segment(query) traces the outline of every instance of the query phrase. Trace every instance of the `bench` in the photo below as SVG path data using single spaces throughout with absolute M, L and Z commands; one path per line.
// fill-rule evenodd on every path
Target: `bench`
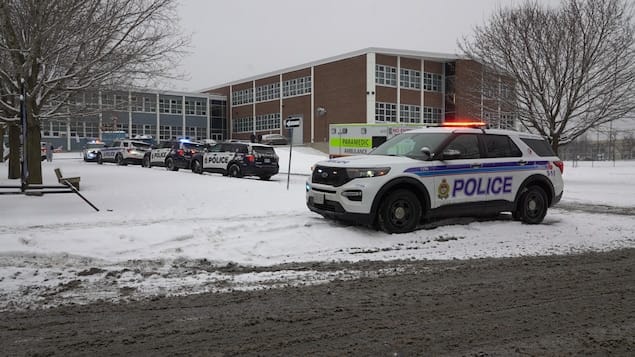
M 80 187 L 80 177 L 63 177 L 63 176 L 60 169 L 59 168 L 55 168 L 54 170 L 60 184 L 62 184 L 68 186 L 72 185 L 75 189 L 79 191 Z

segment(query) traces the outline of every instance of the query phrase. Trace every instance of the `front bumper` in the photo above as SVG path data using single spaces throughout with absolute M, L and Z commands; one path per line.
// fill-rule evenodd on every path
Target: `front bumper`
M 309 196 L 307 200 L 307 206 L 310 210 L 327 218 L 356 224 L 357 225 L 365 225 L 369 226 L 373 224 L 374 218 L 372 215 L 366 214 L 346 212 L 342 206 L 338 202 L 325 199 L 323 204 L 315 204 L 313 197 Z

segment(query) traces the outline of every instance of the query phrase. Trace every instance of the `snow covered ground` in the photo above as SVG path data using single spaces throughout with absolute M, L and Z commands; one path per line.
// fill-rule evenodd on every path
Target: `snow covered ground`
M 305 182 L 311 165 L 327 156 L 306 147 L 293 148 L 290 184 L 287 191 L 288 147 L 277 147 L 283 173 L 266 182 L 253 178 L 236 179 L 214 174 L 197 175 L 185 170 L 169 172 L 161 168 L 84 163 L 78 153 L 56 154 L 53 163 L 43 162 L 44 184 L 56 184 L 53 168 L 60 167 L 65 176 L 81 176 L 81 193 L 99 208 L 98 213 L 74 194 L 52 194 L 41 197 L 18 195 L 0 195 L 0 310 L 71 303 L 83 303 L 101 299 L 114 300 L 151 295 L 164 295 L 255 288 L 280 284 L 308 284 L 358 276 L 364 272 L 344 271 L 330 272 L 274 267 L 288 263 L 307 264 L 316 261 L 345 261 L 411 259 L 462 259 L 554 254 L 635 247 L 635 162 L 580 162 L 577 168 L 567 161 L 565 168 L 565 192 L 562 202 L 548 213 L 543 225 L 525 225 L 504 216 L 494 220 L 448 220 L 409 234 L 391 235 L 365 228 L 341 225 L 310 212 L 305 205 Z M 6 163 L 0 163 L 0 185 L 18 184 L 17 180 L 6 180 Z

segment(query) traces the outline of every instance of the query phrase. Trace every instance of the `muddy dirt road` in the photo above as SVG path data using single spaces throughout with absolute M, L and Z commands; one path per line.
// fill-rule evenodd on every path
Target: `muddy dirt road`
M 329 283 L 324 285 L 155 299 L 121 304 L 100 303 L 83 306 L 68 306 L 45 310 L 0 313 L 0 354 L 7 355 L 242 355 L 373 355 L 384 356 L 451 355 L 503 356 L 514 355 L 635 355 L 635 248 L 617 251 L 566 256 L 439 262 L 366 262 L 347 265 L 315 263 L 310 269 L 360 269 L 368 272 L 367 278 Z

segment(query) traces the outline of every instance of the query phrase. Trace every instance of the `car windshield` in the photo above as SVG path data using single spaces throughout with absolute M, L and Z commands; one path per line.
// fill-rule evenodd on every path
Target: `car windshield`
M 405 133 L 394 137 L 379 146 L 368 154 L 372 155 L 404 156 L 421 160 L 427 159 L 425 155 L 421 152 L 421 148 L 428 148 L 432 153 L 436 151 L 439 146 L 449 137 L 450 133 Z

